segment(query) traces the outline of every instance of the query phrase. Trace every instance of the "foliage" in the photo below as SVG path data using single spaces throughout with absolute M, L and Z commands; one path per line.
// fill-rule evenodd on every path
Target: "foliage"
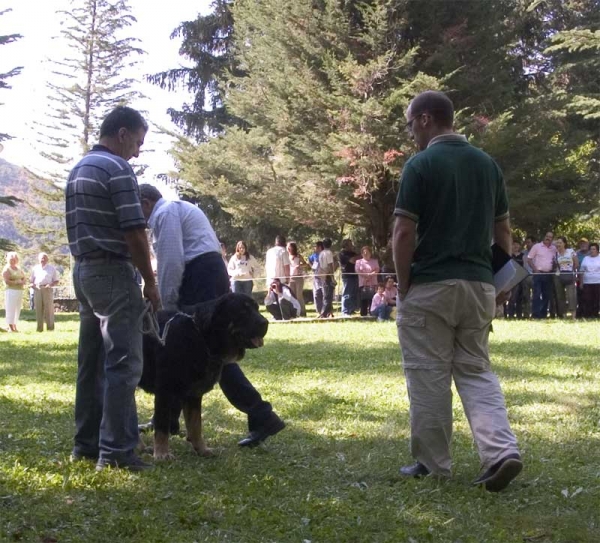
M 209 541 L 264 542 L 390 542 L 409 541 L 516 543 L 526 541 L 596 543 L 598 538 L 600 407 L 597 394 L 600 378 L 597 368 L 597 322 L 496 322 L 491 340 L 492 359 L 505 393 L 511 422 L 523 452 L 525 471 L 504 492 L 494 495 L 470 486 L 480 467 L 467 421 L 455 395 L 453 448 L 454 478 L 446 482 L 431 479 L 405 480 L 398 475 L 398 467 L 410 462 L 408 402 L 394 323 L 344 322 L 271 324 L 264 349 L 249 351 L 243 365 L 248 377 L 288 424 L 286 429 L 257 449 L 240 450 L 235 442 L 247 432 L 245 417 L 227 403 L 218 387 L 204 398 L 204 427 L 208 443 L 221 451 L 215 459 L 195 457 L 184 438 L 171 438 L 176 461 L 159 464 L 153 471 L 135 475 L 114 470 L 97 474 L 90 462 L 69 463 L 72 441 L 78 319 L 76 315 L 58 315 L 55 333 L 36 334 L 33 313 L 24 312 L 28 321 L 20 324 L 21 334 L 0 334 L 3 356 L 0 360 L 0 508 L 0 539 L 4 541 L 177 542 Z M 152 413 L 153 398 L 140 392 L 137 401 L 142 421 Z
M 394 36 L 398 30 L 395 24 L 386 22 L 392 9 L 387 2 L 341 6 L 332 1 L 316 5 L 305 1 L 293 3 L 278 1 L 259 3 L 248 1 L 234 4 L 236 60 L 244 75 L 229 74 L 226 107 L 235 117 L 245 120 L 246 127 L 232 126 L 205 145 L 180 144 L 177 155 L 181 166 L 181 176 L 202 191 L 214 195 L 225 209 L 250 225 L 267 217 L 284 229 L 298 223 L 318 231 L 333 226 L 340 232 L 347 223 L 368 226 L 377 245 L 385 246 L 394 203 L 394 180 L 410 147 L 407 138 L 401 136 L 404 123 L 402 111 L 412 90 L 436 83 L 429 78 L 411 79 L 413 52 L 396 50 Z
M 0 90 L 4 90 L 12 88 L 6 80 L 19 74 L 22 68 L 23 67 L 16 67 L 5 73 L 0 73 Z M 20 200 L 14 196 L 8 195 L 0 196 L 0 205 L 5 205 L 13 208 Z M 22 37 L 20 34 L 11 34 L 7 35 L 0 35 L 0 46 L 12 43 Z M 0 251 L 7 251 L 15 248 L 14 244 L 8 240 L 0 237 Z M 11 138 L 11 136 L 5 133 L 0 132 L 0 142 Z M 4 9 L 6 10 L 0 10 L 0 16 L 1 16 L 11 10 Z M 2 150 L 1 143 L 0 145 L 0 151 Z
M 41 220 L 34 225 L 22 225 L 32 237 L 44 239 L 46 246 L 53 251 L 66 246 L 66 233 L 64 229 L 64 200 L 63 189 L 69 168 L 75 160 L 88 151 L 98 131 L 102 118 L 117 105 L 123 105 L 140 96 L 139 92 L 130 90 L 135 80 L 124 75 L 137 62 L 134 57 L 144 52 L 137 46 L 139 39 L 122 35 L 136 22 L 127 0 L 76 0 L 70 10 L 59 12 L 64 17 L 61 39 L 71 50 L 71 56 L 61 60 L 51 60 L 54 66 L 53 79 L 48 84 L 48 121 L 38 123 L 38 142 L 41 148 L 40 153 L 47 161 L 50 169 L 45 173 L 30 172 L 32 186 L 36 195 L 28 203 L 39 215 Z
M 326 224 L 341 233 L 349 226 L 368 229 L 376 246 L 385 247 L 390 227 L 397 179 L 405 160 L 414 151 L 403 131 L 403 112 L 410 98 L 427 87 L 448 91 L 457 108 L 457 127 L 496 158 L 505 172 L 515 226 L 532 231 L 542 230 L 582 213 L 589 213 L 598 206 L 599 164 L 597 108 L 598 38 L 600 11 L 599 0 L 506 0 L 439 2 L 431 10 L 431 3 L 412 0 L 369 0 L 365 2 L 330 0 L 292 2 L 243 0 L 220 3 L 214 17 L 202 17 L 181 27 L 183 53 L 198 64 L 186 73 L 188 88 L 197 91 L 194 121 L 184 122 L 190 134 L 201 125 L 201 144 L 181 139 L 176 150 L 181 176 L 203 194 L 212 196 L 243 225 L 272 219 L 282 230 L 298 223 L 317 230 Z M 218 110 L 228 114 L 215 130 L 207 129 L 209 117 Z M 208 92 L 216 100 L 212 105 L 198 99 Z
M 233 57 L 231 48 L 232 42 L 233 17 L 231 11 L 232 0 L 213 0 L 211 13 L 204 16 L 200 14 L 196 20 L 183 22 L 171 34 L 172 39 L 181 38 L 182 42 L 180 54 L 193 63 L 192 67 L 180 67 L 148 76 L 150 82 L 171 90 L 181 85 L 195 95 L 192 103 L 183 105 L 181 111 L 169 107 L 168 112 L 176 125 L 183 129 L 185 134 L 199 141 L 204 141 L 212 135 L 220 133 L 225 127 L 236 121 L 228 112 L 223 101 L 226 90 L 223 86 L 225 72 L 240 73 Z

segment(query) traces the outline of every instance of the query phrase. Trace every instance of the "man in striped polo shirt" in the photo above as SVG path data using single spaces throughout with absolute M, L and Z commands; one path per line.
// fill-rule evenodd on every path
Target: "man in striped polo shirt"
M 73 272 L 74 289 L 80 304 L 80 326 L 75 411 L 76 429 L 72 459 L 95 459 L 97 471 L 109 466 L 138 471 L 151 467 L 136 456 L 134 450 L 139 441 L 135 395 L 135 390 L 142 373 L 142 336 L 139 319 L 145 305 L 136 278 L 136 267 L 145 281 L 143 293 L 157 310 L 161 304 L 150 262 L 150 254 L 146 233 L 146 222 L 140 205 L 138 183 L 128 160 L 139 155 L 148 127 L 140 113 L 130 108 L 120 106 L 113 110 L 102 122 L 99 143 L 71 170 L 66 187 L 66 223 L 70 249 L 76 261 Z

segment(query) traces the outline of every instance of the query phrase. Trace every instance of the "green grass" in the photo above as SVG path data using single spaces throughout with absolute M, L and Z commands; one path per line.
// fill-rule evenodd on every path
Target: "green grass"
M 401 479 L 397 468 L 411 460 L 408 450 L 408 405 L 394 323 L 334 322 L 271 325 L 264 349 L 250 352 L 242 365 L 250 379 L 288 424 L 288 428 L 255 450 L 240 450 L 235 442 L 246 433 L 245 418 L 227 403 L 218 387 L 204 401 L 205 434 L 209 445 L 219 448 L 220 454 L 214 459 L 198 458 L 182 438 L 171 439 L 176 461 L 160 464 L 152 472 L 136 474 L 111 470 L 96 474 L 93 464 L 69 462 L 73 430 L 73 404 L 76 369 L 77 316 L 59 314 L 56 332 L 37 334 L 33 321 L 21 322 L 21 334 L 0 334 L 0 541 L 10 541 L 271 542 L 600 542 L 600 365 L 598 353 L 598 323 L 546 322 L 496 322 L 491 351 L 507 400 L 511 422 L 519 440 L 525 463 L 524 473 L 504 492 L 494 495 L 468 485 L 478 472 L 478 459 L 460 403 L 455 395 L 454 477 L 448 481 Z M 141 421 L 151 416 L 152 397 L 138 392 L 138 405 Z

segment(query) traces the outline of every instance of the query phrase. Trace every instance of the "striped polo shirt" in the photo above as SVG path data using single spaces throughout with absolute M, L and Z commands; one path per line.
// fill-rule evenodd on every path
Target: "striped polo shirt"
M 106 146 L 96 145 L 79 162 L 72 170 L 69 176 L 65 191 L 66 197 L 66 222 L 69 245 L 73 256 L 83 256 L 88 253 L 102 250 L 127 257 L 131 257 L 122 231 L 146 227 L 146 221 L 143 215 L 139 197 L 139 190 L 135 174 L 127 161 L 112 153 Z

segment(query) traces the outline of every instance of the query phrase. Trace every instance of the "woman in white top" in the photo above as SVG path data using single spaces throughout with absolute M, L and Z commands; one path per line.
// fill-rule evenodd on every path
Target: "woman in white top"
M 6 286 L 5 295 L 5 306 L 6 320 L 10 331 L 18 333 L 17 326 L 22 305 L 23 291 L 26 280 L 24 271 L 19 267 L 19 258 L 16 252 L 7 252 L 6 258 L 7 263 L 3 270 L 3 279 Z
M 582 318 L 598 318 L 600 315 L 600 264 L 599 247 L 598 243 L 591 243 L 589 247 L 589 254 L 583 260 L 580 269 L 583 275 L 582 311 Z
M 293 294 L 300 304 L 301 307 L 299 316 L 304 317 L 306 316 L 306 311 L 303 293 L 304 281 L 304 276 L 308 269 L 308 265 L 303 257 L 298 252 L 297 245 L 294 241 L 287 244 L 287 249 L 290 261 L 290 277 L 291 275 L 289 286 Z
M 578 258 L 574 250 L 568 247 L 567 241 L 565 237 L 561 236 L 555 240 L 555 244 L 557 251 L 556 259 L 557 267 L 557 271 L 553 281 L 556 298 L 556 309 L 558 318 L 565 318 L 567 314 L 570 310 L 572 319 L 576 317 L 576 308 L 577 302 L 575 280 L 575 273 L 579 266 Z
M 232 280 L 232 291 L 235 293 L 242 293 L 251 296 L 253 285 L 253 278 L 258 269 L 258 263 L 250 254 L 247 249 L 247 244 L 243 241 L 238 241 L 236 245 L 236 251 L 229 261 L 228 266 L 228 273 Z

